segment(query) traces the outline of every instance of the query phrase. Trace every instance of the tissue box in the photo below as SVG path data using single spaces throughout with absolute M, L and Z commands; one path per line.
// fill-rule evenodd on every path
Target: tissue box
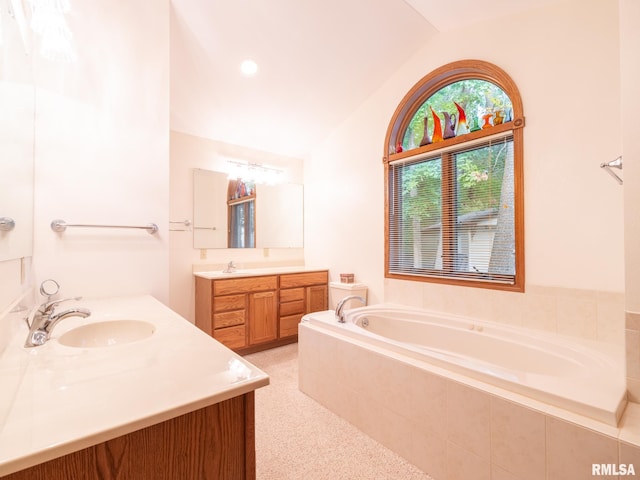
M 340 275 L 340 279 L 342 283 L 354 283 L 354 274 L 352 273 L 341 273 Z

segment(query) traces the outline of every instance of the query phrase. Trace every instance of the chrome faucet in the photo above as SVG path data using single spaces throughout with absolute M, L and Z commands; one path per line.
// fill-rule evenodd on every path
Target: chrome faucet
M 86 308 L 76 307 L 63 311 L 59 313 L 55 313 L 55 307 L 60 303 L 71 300 L 80 300 L 81 297 L 70 298 L 46 302 L 44 303 L 31 315 L 31 323 L 27 318 L 27 323 L 30 329 L 29 333 L 24 346 L 27 347 L 33 347 L 42 345 L 48 341 L 51 333 L 57 324 L 64 319 L 73 316 L 78 316 L 84 318 L 88 317 L 91 312 Z
M 343 298 L 337 305 L 335 312 L 335 316 L 338 322 L 345 323 L 344 312 L 344 307 L 348 301 L 354 299 L 358 300 L 364 304 L 362 305 L 366 305 L 366 299 L 360 296 L 356 295 L 350 295 Z
M 236 266 L 233 261 L 230 261 L 227 266 L 225 270 L 223 270 L 223 273 L 233 273 L 235 272 L 237 267 Z

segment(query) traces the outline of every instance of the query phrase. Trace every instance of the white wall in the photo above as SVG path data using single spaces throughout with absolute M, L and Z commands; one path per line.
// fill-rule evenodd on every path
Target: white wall
M 269 153 L 172 131 L 170 148 L 171 152 L 171 208 L 170 215 L 172 221 L 193 220 L 193 168 L 199 168 L 217 171 L 225 171 L 228 159 L 243 160 L 285 169 L 284 182 L 303 183 L 302 160 Z M 242 268 L 253 268 L 267 266 L 304 265 L 303 249 L 299 248 L 211 249 L 193 249 L 193 231 L 172 223 L 170 242 L 170 307 L 181 315 L 193 322 L 195 321 L 195 283 L 193 275 L 194 268 L 200 271 L 222 269 L 230 260 Z
M 598 165 L 617 156 L 622 151 L 618 45 L 618 12 L 611 2 L 580 2 L 575 0 L 491 23 L 437 35 L 336 131 L 305 165 L 305 263 L 330 267 L 332 280 L 342 272 L 355 272 L 356 280 L 369 284 L 371 302 L 395 299 L 397 289 L 413 292 L 413 285 L 392 285 L 383 279 L 383 141 L 389 119 L 402 97 L 423 75 L 446 62 L 473 57 L 493 62 L 507 71 L 520 87 L 527 119 L 525 138 L 527 287 L 562 287 L 610 292 L 624 291 L 622 190 Z M 192 309 L 191 264 L 203 263 L 299 261 L 301 251 L 207 251 L 208 258 L 201 261 L 188 233 L 171 232 L 171 288 L 169 284 L 168 220 L 192 218 L 190 168 L 205 164 L 183 165 L 171 177 L 172 206 L 169 212 L 168 129 L 168 80 L 169 2 L 131 2 L 115 4 L 102 0 L 88 4 L 74 4 L 75 12 L 70 18 L 80 61 L 73 65 L 54 65 L 37 60 L 38 100 L 35 236 L 36 282 L 52 276 L 60 281 L 66 294 L 101 295 L 150 291 L 187 317 Z M 159 223 L 162 232 L 154 238 L 143 232 L 70 230 L 60 237 L 48 228 L 54 217 L 72 222 Z M 3 291 L 21 291 L 20 263 L 12 262 L 3 267 L 0 282 Z M 632 156 L 625 142 L 625 172 Z M 180 149 L 171 162 L 180 162 Z
M 640 82 L 640 60 L 638 54 L 638 45 L 640 45 L 640 32 L 637 27 L 640 20 L 640 3 L 635 0 L 620 0 L 621 43 L 622 101 L 623 106 L 622 119 L 624 175 L 625 215 L 626 295 L 626 310 L 640 315 L 640 225 L 638 211 L 640 204 L 640 140 L 638 136 L 638 112 L 640 112 L 640 95 L 638 95 L 638 86 Z
M 68 19 L 78 57 L 77 63 L 53 63 L 36 56 L 36 131 L 34 261 L 37 284 L 45 278 L 54 278 L 61 284 L 61 295 L 107 296 L 138 293 L 149 293 L 168 303 L 169 130 L 169 2 L 114 2 L 107 0 L 97 0 L 90 2 L 75 2 Z M 152 222 L 158 224 L 160 232 L 153 237 L 142 230 L 69 229 L 63 234 L 56 234 L 50 228 L 50 221 L 59 218 L 72 223 L 143 225 Z
M 621 153 L 620 110 L 620 85 L 617 5 L 610 2 L 584 2 L 572 0 L 523 14 L 438 35 L 407 63 L 341 126 L 305 165 L 306 208 L 305 213 L 306 262 L 328 264 L 333 280 L 343 271 L 355 271 L 356 279 L 370 285 L 370 302 L 407 300 L 427 304 L 443 291 L 429 284 L 416 286 L 415 282 L 384 281 L 383 144 L 387 126 L 395 109 L 408 90 L 426 74 L 443 64 L 467 58 L 486 60 L 504 69 L 518 85 L 523 100 L 526 123 L 524 134 L 525 163 L 526 285 L 547 288 L 559 287 L 621 294 L 624 290 L 623 223 L 623 189 L 599 168 L 600 163 L 614 159 Z M 466 289 L 470 296 L 490 295 L 477 289 Z M 463 290 L 452 288 L 459 299 Z

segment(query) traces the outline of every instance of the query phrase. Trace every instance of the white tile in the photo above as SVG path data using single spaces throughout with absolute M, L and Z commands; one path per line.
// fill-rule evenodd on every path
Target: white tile
M 560 334 L 595 340 L 597 335 L 597 305 L 595 300 L 590 300 L 578 299 L 574 297 L 562 297 L 557 299 L 557 330 Z
M 447 473 L 446 440 L 440 436 L 424 430 L 414 425 L 411 438 L 411 445 L 407 459 L 412 463 L 435 479 L 438 480 L 447 478 Z
M 620 442 L 619 449 L 619 463 L 627 465 L 632 464 L 635 471 L 635 476 L 640 475 L 640 447 L 636 445 L 632 445 L 625 442 Z
M 422 429 L 439 435 L 444 438 L 446 435 L 447 424 L 446 420 L 447 410 L 447 380 L 443 377 L 422 370 L 419 375 L 416 375 L 415 381 L 409 386 L 412 402 L 410 410 L 417 425 Z
M 491 462 L 514 474 L 522 480 L 538 480 L 545 477 L 545 416 L 538 412 L 508 401 L 493 396 L 492 400 L 491 423 Z
M 451 442 L 447 442 L 446 449 L 447 474 L 445 480 L 490 480 L 490 462 L 477 456 L 472 452 L 466 450 Z
M 475 454 L 479 457 L 488 461 L 490 457 L 490 395 L 478 390 L 465 386 L 450 380 L 447 384 L 447 440 Z
M 546 431 L 547 480 L 580 480 L 592 477 L 592 464 L 618 464 L 618 443 L 616 438 L 603 435 L 582 427 L 547 416 Z
M 625 334 L 626 374 L 628 378 L 640 379 L 640 331 L 636 330 L 630 330 L 626 329 Z
M 522 313 L 522 325 L 526 327 L 555 332 L 557 331 L 557 298 L 552 295 L 537 295 L 527 294 L 523 305 L 524 309 Z
M 491 468 L 491 480 L 520 480 L 518 477 L 496 465 L 492 463 Z M 544 479 L 544 475 L 543 477 L 539 477 L 539 480 Z

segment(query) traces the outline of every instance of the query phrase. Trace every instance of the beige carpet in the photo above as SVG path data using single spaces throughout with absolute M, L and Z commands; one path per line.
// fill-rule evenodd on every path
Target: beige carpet
M 432 478 L 372 439 L 298 390 L 298 359 L 297 343 L 249 355 L 245 358 L 270 375 L 271 384 L 256 391 L 256 446 L 257 480 L 318 480 L 323 479 L 340 480 L 344 479 L 409 480 L 432 480 Z

